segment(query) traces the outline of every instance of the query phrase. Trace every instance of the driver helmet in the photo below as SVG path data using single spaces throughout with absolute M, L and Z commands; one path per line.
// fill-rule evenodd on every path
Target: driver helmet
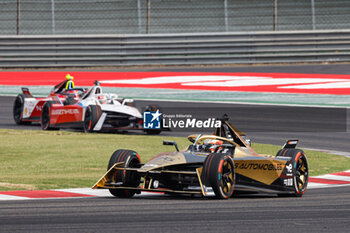
M 107 99 L 104 95 L 100 95 L 98 96 L 97 97 L 97 98 L 101 105 L 102 104 L 106 104 L 107 100 Z
M 73 80 L 75 78 L 69 74 L 67 74 L 66 77 L 67 80 Z
M 211 153 L 214 153 L 217 148 L 218 145 L 222 145 L 223 143 L 223 141 L 221 140 L 213 139 L 208 142 L 209 146 L 209 149 Z M 220 147 L 217 149 L 219 150 L 222 148 Z

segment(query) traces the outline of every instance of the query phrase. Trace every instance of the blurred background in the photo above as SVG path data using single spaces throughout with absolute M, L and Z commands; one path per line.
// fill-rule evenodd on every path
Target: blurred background
M 140 34 L 161 33 L 230 32 L 305 30 L 350 29 L 350 0 L 345 0 L 0 0 L 0 35 L 61 35 L 84 34 Z

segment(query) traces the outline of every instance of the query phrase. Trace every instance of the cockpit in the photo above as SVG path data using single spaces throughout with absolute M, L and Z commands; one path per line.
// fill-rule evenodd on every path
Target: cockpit
M 211 153 L 226 153 L 231 155 L 236 158 L 250 156 L 254 155 L 254 156 L 258 155 L 253 149 L 250 145 L 250 140 L 248 141 L 245 134 L 241 131 L 236 128 L 228 122 L 228 117 L 224 115 L 221 119 L 221 126 L 216 128 L 213 135 L 208 135 L 196 134 L 188 136 L 188 140 L 193 144 L 188 147 L 189 151 L 196 153 L 200 153 L 204 155 Z
M 225 138 L 220 137 L 213 135 L 204 135 L 198 134 L 200 135 L 190 135 L 188 138 L 193 144 L 189 146 L 189 150 L 194 152 L 205 153 L 228 153 L 232 155 L 234 154 L 234 152 L 236 145 L 231 141 Z

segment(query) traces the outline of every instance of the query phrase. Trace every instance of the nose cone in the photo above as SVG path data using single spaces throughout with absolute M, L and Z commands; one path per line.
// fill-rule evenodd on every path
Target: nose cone
M 172 152 L 168 153 L 161 153 L 154 157 L 145 164 L 139 170 L 138 168 L 138 172 L 147 172 L 154 169 L 173 165 L 186 163 L 186 160 L 184 154 L 180 152 Z

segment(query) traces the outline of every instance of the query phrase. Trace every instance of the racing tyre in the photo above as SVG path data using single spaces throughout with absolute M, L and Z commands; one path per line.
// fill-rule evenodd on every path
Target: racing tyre
M 227 199 L 233 195 L 235 183 L 235 178 L 234 163 L 232 159 L 229 155 L 225 155 L 220 153 L 213 153 L 208 155 L 208 156 L 204 162 L 202 175 L 202 179 L 204 183 L 211 186 L 215 194 L 218 199 Z
M 139 168 L 141 161 L 139 155 L 135 151 L 129 150 L 116 150 L 112 155 L 109 161 L 107 170 L 109 170 L 115 163 L 124 162 L 123 167 L 128 168 Z M 116 183 L 122 182 L 122 187 L 138 187 L 140 183 L 140 176 L 134 171 L 124 171 L 120 170 L 116 171 L 114 179 Z M 115 196 L 121 198 L 130 198 L 134 196 L 137 191 L 136 190 L 120 189 L 109 189 L 110 193 Z
M 86 110 L 85 114 L 83 128 L 84 126 L 84 131 L 88 133 L 93 132 L 93 129 L 98 121 L 98 119 L 101 114 L 101 109 L 99 106 L 95 105 L 89 105 Z
M 58 128 L 50 126 L 50 112 L 52 103 L 50 102 L 46 102 L 43 106 L 40 121 L 42 130 L 58 130 Z
M 158 109 L 161 113 L 161 110 L 159 106 L 155 105 L 147 105 L 145 108 L 144 112 L 156 112 Z M 146 129 L 144 130 L 147 134 L 152 135 L 156 135 L 160 134 L 162 130 L 160 129 Z
M 19 94 L 16 98 L 14 102 L 13 109 L 13 116 L 14 120 L 17 125 L 28 125 L 32 123 L 29 121 L 23 121 L 22 118 L 23 111 L 24 105 L 24 100 L 27 96 L 23 94 Z
M 309 175 L 308 162 L 305 154 L 302 150 L 298 149 L 282 149 L 277 153 L 276 157 L 291 157 L 292 159 L 293 171 L 293 182 L 294 192 L 290 194 L 279 194 L 279 196 L 290 197 L 301 197 L 305 192 L 307 188 L 308 181 Z

